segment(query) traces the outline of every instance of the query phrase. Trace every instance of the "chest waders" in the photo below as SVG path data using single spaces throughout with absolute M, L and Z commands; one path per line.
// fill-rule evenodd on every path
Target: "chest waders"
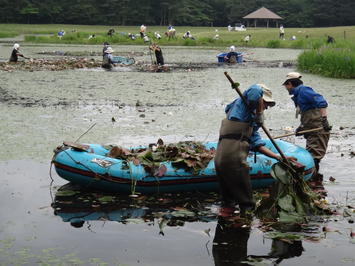
M 249 151 L 249 145 L 248 141 L 252 133 L 252 128 L 249 123 L 233 121 L 227 119 L 223 119 L 221 125 L 220 132 L 220 136 L 215 158 L 215 167 L 220 187 L 222 198 L 225 204 L 239 204 L 240 210 L 253 209 L 255 205 L 252 196 L 252 191 L 249 173 L 249 166 L 246 161 Z
M 322 158 L 325 156 L 330 136 L 330 133 L 323 129 L 316 132 L 309 133 L 304 135 L 306 139 L 306 148 L 311 154 L 314 160 L 316 169 L 316 175 L 319 169 L 319 164 Z M 322 127 L 322 125 L 320 109 L 312 109 L 301 113 L 301 124 L 305 129 L 309 129 L 318 127 Z
M 108 69 L 112 69 L 112 65 L 109 58 L 107 54 L 106 53 L 103 57 L 102 68 Z

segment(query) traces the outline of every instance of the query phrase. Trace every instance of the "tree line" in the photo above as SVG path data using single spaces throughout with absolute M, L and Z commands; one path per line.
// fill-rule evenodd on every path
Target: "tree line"
M 240 22 L 245 22 L 242 17 L 264 6 L 283 18 L 282 23 L 288 27 L 313 27 L 355 25 L 355 0 L 349 0 L 223 0 L 106 0 L 18 0 L 0 0 L 0 23 L 34 23 L 43 24 L 54 23 L 58 24 L 121 25 L 165 25 L 216 26 L 224 26 Z

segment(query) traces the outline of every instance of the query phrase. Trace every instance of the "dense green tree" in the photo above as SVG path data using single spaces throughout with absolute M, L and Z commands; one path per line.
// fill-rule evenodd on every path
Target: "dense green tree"
M 284 18 L 283 23 L 288 27 L 307 27 L 349 25 L 355 25 L 355 0 L 349 0 L 224 0 L 137 0 L 36 0 L 0 0 L 0 23 L 60 23 L 122 25 L 139 25 L 143 23 L 149 25 L 205 25 L 224 26 L 238 22 L 243 22 L 243 17 L 249 13 L 263 6 L 270 9 Z

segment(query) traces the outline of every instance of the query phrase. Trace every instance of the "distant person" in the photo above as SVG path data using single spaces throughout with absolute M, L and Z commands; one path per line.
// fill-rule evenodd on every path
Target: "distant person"
M 95 38 L 95 34 L 93 34 L 88 37 L 89 40 L 93 38 Z
M 165 36 L 168 37 L 169 41 L 172 37 L 172 39 L 175 39 L 176 31 L 174 28 L 169 29 L 166 33 L 165 31 Z
M 285 38 L 285 30 L 282 24 L 281 23 L 279 30 L 279 39 L 280 39 L 284 40 Z
M 16 62 L 14 63 L 18 62 L 18 58 L 19 56 L 24 58 L 29 59 L 19 52 L 20 46 L 18 43 L 15 43 L 13 47 L 13 48 L 9 61 L 12 62 Z
M 110 47 L 107 47 L 107 48 L 104 53 L 102 65 L 102 68 L 104 68 L 108 70 L 111 70 L 115 65 L 113 61 L 113 57 L 112 53 L 115 51 Z
M 227 29 L 229 32 L 233 30 L 233 27 L 229 24 L 227 27 Z
M 104 42 L 103 45 L 103 49 L 102 53 L 103 51 L 103 57 L 105 54 L 105 52 L 109 46 L 109 43 L 108 42 Z
M 162 66 L 164 65 L 164 61 L 163 54 L 161 49 L 156 43 L 152 43 L 149 48 L 150 50 L 154 51 L 156 58 L 157 64 L 158 66 Z
M 157 32 L 154 32 L 154 35 L 156 39 L 160 40 L 161 39 L 161 35 Z
M 183 38 L 186 39 L 190 39 L 195 40 L 195 39 L 192 35 L 190 31 L 186 31 L 188 32 L 184 33 Z
M 140 37 L 143 38 L 145 37 L 146 26 L 143 24 L 140 26 Z
M 129 33 L 128 32 L 128 36 L 131 40 L 135 40 L 136 38 L 135 34 Z
M 116 31 L 112 28 L 108 30 L 107 35 L 110 37 L 112 37 L 115 32 Z
M 150 42 L 150 40 L 148 36 L 146 35 L 143 37 L 143 41 L 146 43 Z
M 244 41 L 247 45 L 251 39 L 251 35 L 250 34 L 248 35 L 244 38 Z
M 167 31 L 169 31 L 173 29 L 173 27 L 170 23 L 167 29 L 169 30 Z
M 336 42 L 335 41 L 335 39 L 331 36 L 328 35 L 327 38 L 327 42 L 328 44 Z
M 65 31 L 63 29 L 59 31 L 57 35 L 60 40 L 65 34 Z
M 230 50 L 224 58 L 225 62 L 234 64 L 235 62 L 236 64 L 237 60 L 238 55 L 235 51 L 235 47 L 233 44 L 230 48 Z

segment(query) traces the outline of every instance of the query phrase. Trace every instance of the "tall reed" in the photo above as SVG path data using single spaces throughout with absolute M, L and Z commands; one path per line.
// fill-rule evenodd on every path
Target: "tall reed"
M 318 74 L 329 77 L 340 78 L 355 78 L 355 45 L 349 42 L 342 41 L 335 44 L 327 45 L 309 50 L 304 51 L 298 58 L 298 69 L 302 71 L 311 73 Z

